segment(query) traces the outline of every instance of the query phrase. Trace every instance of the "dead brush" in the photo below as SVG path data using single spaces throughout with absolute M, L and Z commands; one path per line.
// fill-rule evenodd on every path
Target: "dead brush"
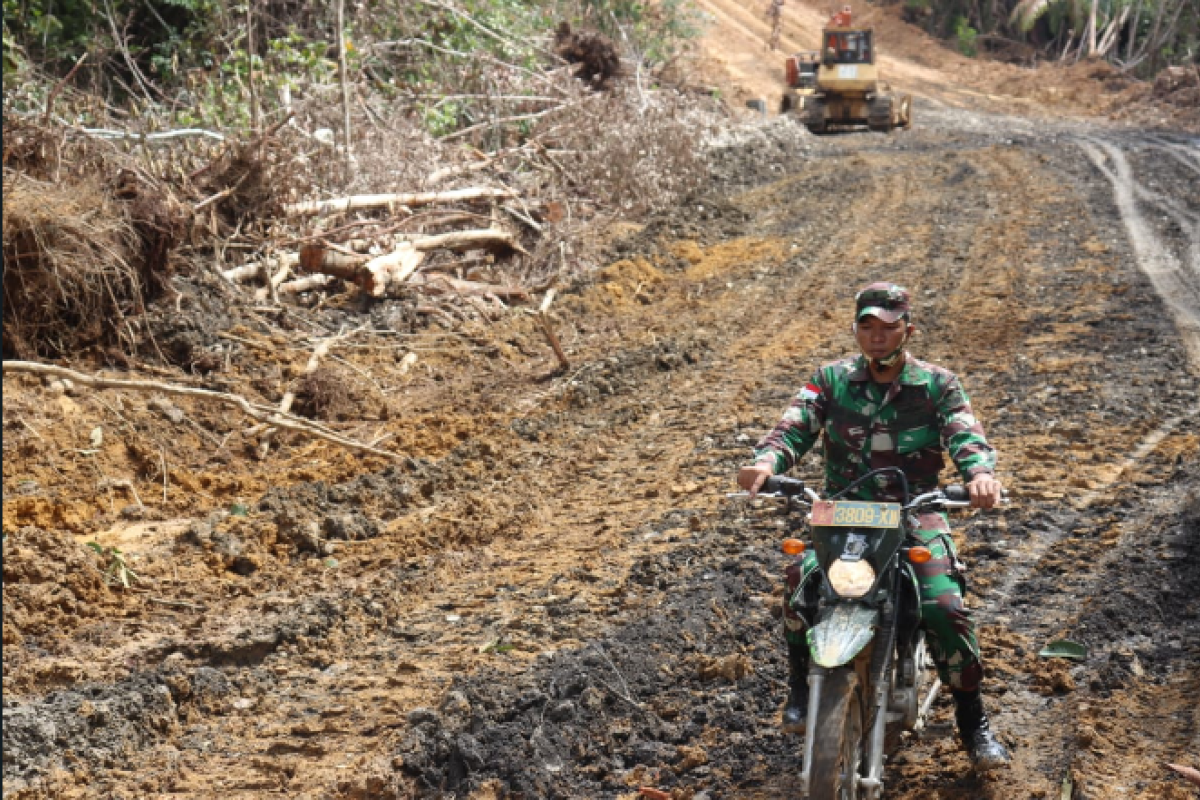
M 695 108 L 695 99 L 666 89 L 642 95 L 625 85 L 608 93 L 588 95 L 533 132 L 569 177 L 567 182 L 596 200 L 616 205 L 619 215 L 640 215 L 668 207 L 699 187 L 708 174 L 701 143 L 711 124 L 703 113 Z
M 143 289 L 138 270 L 129 262 L 139 246 L 138 236 L 126 217 L 97 181 L 87 179 L 67 185 L 46 183 L 11 172 L 5 176 L 3 219 L 3 353 L 5 358 L 61 357 L 75 354 L 93 344 L 119 344 L 130 348 L 134 335 L 125 318 L 143 306 Z

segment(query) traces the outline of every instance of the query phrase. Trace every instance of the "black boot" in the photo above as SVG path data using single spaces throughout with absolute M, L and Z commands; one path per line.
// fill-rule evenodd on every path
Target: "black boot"
M 988 771 L 1008 764 L 1010 760 L 1007 750 L 997 739 L 991 729 L 983 704 L 980 690 L 970 691 L 952 691 L 956 706 L 956 719 L 959 732 L 964 748 L 968 751 L 974 767 L 979 772 Z
M 804 733 L 808 709 L 808 701 L 809 691 L 807 681 L 807 675 L 809 667 L 808 647 L 787 642 L 789 670 L 788 684 L 789 692 L 782 716 L 783 730 L 790 733 Z

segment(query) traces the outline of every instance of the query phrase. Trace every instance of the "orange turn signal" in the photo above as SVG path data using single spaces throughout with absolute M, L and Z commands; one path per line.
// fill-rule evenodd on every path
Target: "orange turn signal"
M 783 552 L 788 555 L 798 556 L 805 552 L 806 546 L 804 542 L 798 539 L 792 538 L 788 538 L 783 540 L 781 547 Z
M 908 557 L 912 563 L 921 564 L 928 562 L 932 559 L 932 553 L 928 548 L 920 546 L 909 548 Z

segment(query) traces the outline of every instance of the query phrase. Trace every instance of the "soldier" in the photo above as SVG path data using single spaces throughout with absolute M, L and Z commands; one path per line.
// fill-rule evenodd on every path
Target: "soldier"
M 893 283 L 872 283 L 857 294 L 854 335 L 862 354 L 821 366 L 798 394 L 776 427 L 755 446 L 755 462 L 738 470 L 738 485 L 754 495 L 768 477 L 791 469 L 823 433 L 826 491 L 837 492 L 872 470 L 893 466 L 902 468 L 913 494 L 936 489 L 946 449 L 967 486 L 973 508 L 991 508 L 1001 499 L 1002 487 L 994 475 L 995 455 L 957 377 L 943 368 L 915 359 L 905 347 L 914 332 L 908 291 Z M 918 575 L 923 615 L 931 653 L 943 683 L 950 687 L 956 706 L 956 719 L 961 739 L 977 770 L 988 770 L 1008 763 L 1009 755 L 990 728 L 981 697 L 982 666 L 974 625 L 962 599 L 964 583 L 945 513 L 922 514 L 917 535 L 934 554 L 924 565 L 914 565 Z M 820 568 L 811 549 L 786 570 L 787 585 L 783 606 L 789 669 L 789 695 L 783 711 L 784 730 L 803 731 L 807 713 L 809 653 L 805 640 L 807 610 L 815 611 L 818 582 L 808 580 Z M 883 475 L 858 487 L 846 498 L 871 501 L 904 501 L 898 476 Z
M 782 9 L 784 5 L 784 0 L 771 0 L 766 15 L 772 26 L 768 47 L 769 50 L 774 51 L 778 49 L 782 28 Z

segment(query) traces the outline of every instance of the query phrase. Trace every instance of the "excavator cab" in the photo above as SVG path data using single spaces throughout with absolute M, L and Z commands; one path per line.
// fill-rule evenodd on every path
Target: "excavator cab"
M 874 64 L 874 51 L 872 45 L 872 31 L 868 29 L 863 30 L 841 31 L 826 30 L 823 63 L 828 66 L 843 64 Z

